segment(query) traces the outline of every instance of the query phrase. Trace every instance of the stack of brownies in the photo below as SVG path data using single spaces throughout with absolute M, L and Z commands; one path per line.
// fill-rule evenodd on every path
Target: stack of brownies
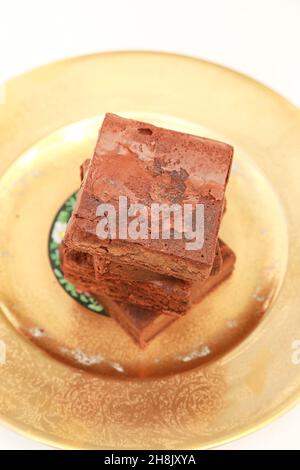
M 212 140 L 157 127 L 150 124 L 124 118 L 111 114 L 106 114 L 92 159 L 84 162 L 81 168 L 82 182 L 77 201 L 60 249 L 61 263 L 64 276 L 80 290 L 96 296 L 110 314 L 135 340 L 142 347 L 174 321 L 187 313 L 193 304 L 199 303 L 211 290 L 220 285 L 233 271 L 235 256 L 231 249 L 217 237 L 225 207 L 225 191 L 231 167 L 233 149 L 230 145 Z M 152 204 L 163 204 L 168 207 L 178 207 L 202 205 L 203 211 L 204 244 L 199 248 L 191 250 L 185 233 L 178 234 L 170 217 L 169 238 L 155 232 L 150 220 L 150 209 L 146 216 L 143 207 L 150 208 Z M 128 227 L 123 225 L 124 207 L 119 204 L 127 200 L 128 206 L 139 204 L 142 210 L 128 213 L 128 223 L 133 220 L 147 228 L 147 236 L 129 236 Z M 106 237 L 99 237 L 98 224 L 105 214 L 109 218 L 103 208 L 113 207 L 115 218 L 114 230 L 110 225 Z

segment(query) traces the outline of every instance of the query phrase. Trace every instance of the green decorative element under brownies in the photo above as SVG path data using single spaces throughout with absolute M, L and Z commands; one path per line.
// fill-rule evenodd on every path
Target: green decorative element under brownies
M 76 201 L 76 193 L 74 193 L 64 203 L 56 215 L 50 230 L 48 246 L 49 256 L 52 269 L 56 278 L 65 291 L 74 299 L 82 305 L 94 312 L 107 316 L 108 315 L 103 306 L 97 302 L 95 298 L 88 293 L 78 291 L 75 286 L 65 279 L 60 265 L 59 250 L 59 246 L 64 236 L 65 230 L 74 208 Z

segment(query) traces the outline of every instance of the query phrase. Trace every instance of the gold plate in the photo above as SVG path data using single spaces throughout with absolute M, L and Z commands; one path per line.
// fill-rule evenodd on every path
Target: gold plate
M 300 270 L 299 170 L 300 138 L 300 111 L 269 89 L 246 77 L 216 65 L 187 57 L 169 54 L 142 52 L 119 52 L 86 56 L 49 65 L 23 75 L 9 82 L 6 87 L 6 103 L 0 107 L 0 344 L 6 348 L 6 361 L 0 364 L 0 414 L 3 422 L 28 436 L 61 448 L 207 448 L 241 436 L 260 427 L 284 411 L 298 400 L 300 392 L 300 376 L 297 365 L 300 361 L 300 298 L 298 290 Z M 235 160 L 227 195 L 228 202 L 221 235 L 237 253 L 237 264 L 233 276 L 182 319 L 177 321 L 152 342 L 146 350 L 140 351 L 123 330 L 101 311 L 92 312 L 69 296 L 56 279 L 48 255 L 49 235 L 59 209 L 79 185 L 78 166 L 92 152 L 103 115 L 107 110 L 160 125 L 226 141 L 235 147 Z M 56 239 L 64 226 L 56 226 Z

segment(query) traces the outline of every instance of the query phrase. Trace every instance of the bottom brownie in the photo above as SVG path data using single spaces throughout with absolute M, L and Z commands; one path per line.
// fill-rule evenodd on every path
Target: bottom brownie
M 141 348 L 144 348 L 149 342 L 169 325 L 175 321 L 177 317 L 160 312 L 143 309 L 128 303 L 119 303 L 107 296 L 101 294 L 101 297 L 96 297 L 105 308 L 113 319 L 135 340 Z
M 103 295 L 97 297 L 111 315 L 120 325 L 138 344 L 142 349 L 156 336 L 172 323 L 176 320 L 176 316 L 168 315 L 159 311 L 153 311 L 140 308 L 128 303 L 119 303 L 107 296 Z M 235 261 L 235 256 L 233 252 L 228 246 L 224 244 L 222 252 L 223 260 L 222 269 L 215 275 L 211 277 L 200 285 L 200 282 L 193 286 L 192 303 L 200 303 L 207 294 L 220 285 L 223 281 L 229 277 L 233 270 Z
M 62 244 L 60 255 L 61 255 L 61 265 L 66 278 L 71 282 L 79 289 L 95 295 L 108 311 L 112 317 L 116 320 L 141 347 L 145 347 L 149 342 L 153 338 L 178 318 L 163 310 L 141 308 L 130 303 L 130 301 L 124 302 L 119 302 L 108 296 L 101 290 L 95 281 L 94 264 L 92 256 L 86 253 L 78 252 L 74 250 L 65 250 Z M 189 290 L 189 305 L 198 303 L 210 292 L 224 281 L 233 271 L 235 260 L 235 256 L 232 250 L 224 243 L 220 242 L 222 261 L 221 268 L 217 274 L 211 276 L 204 282 L 198 281 L 191 286 Z M 165 297 L 169 295 L 168 289 L 165 289 Z M 180 283 L 184 281 L 177 281 Z

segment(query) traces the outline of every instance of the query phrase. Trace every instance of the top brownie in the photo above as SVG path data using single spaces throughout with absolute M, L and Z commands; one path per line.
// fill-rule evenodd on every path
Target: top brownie
M 70 247 L 93 254 L 99 254 L 111 260 L 151 270 L 155 272 L 188 280 L 205 279 L 209 276 L 215 257 L 219 228 L 224 206 L 226 185 L 228 180 L 232 160 L 233 148 L 227 144 L 204 138 L 161 128 L 143 122 L 127 119 L 111 114 L 107 114 L 101 127 L 94 154 L 85 172 L 75 209 L 68 225 L 64 241 Z M 181 206 L 188 204 L 195 210 L 196 204 L 202 204 L 204 208 L 204 245 L 197 249 L 186 249 L 190 242 L 182 232 L 180 237 L 174 238 L 175 228 L 171 218 L 169 228 L 171 235 L 169 239 L 164 239 L 161 233 L 155 233 L 150 220 L 150 208 L 152 203 Z M 128 206 L 139 203 L 147 208 L 148 214 L 136 212 L 133 218 L 128 217 L 128 223 L 137 216 L 147 218 L 147 237 L 134 239 L 119 234 L 119 196 L 128 198 Z M 112 205 L 116 214 L 116 232 L 105 239 L 99 237 L 96 232 L 100 217 L 97 209 L 102 203 Z

